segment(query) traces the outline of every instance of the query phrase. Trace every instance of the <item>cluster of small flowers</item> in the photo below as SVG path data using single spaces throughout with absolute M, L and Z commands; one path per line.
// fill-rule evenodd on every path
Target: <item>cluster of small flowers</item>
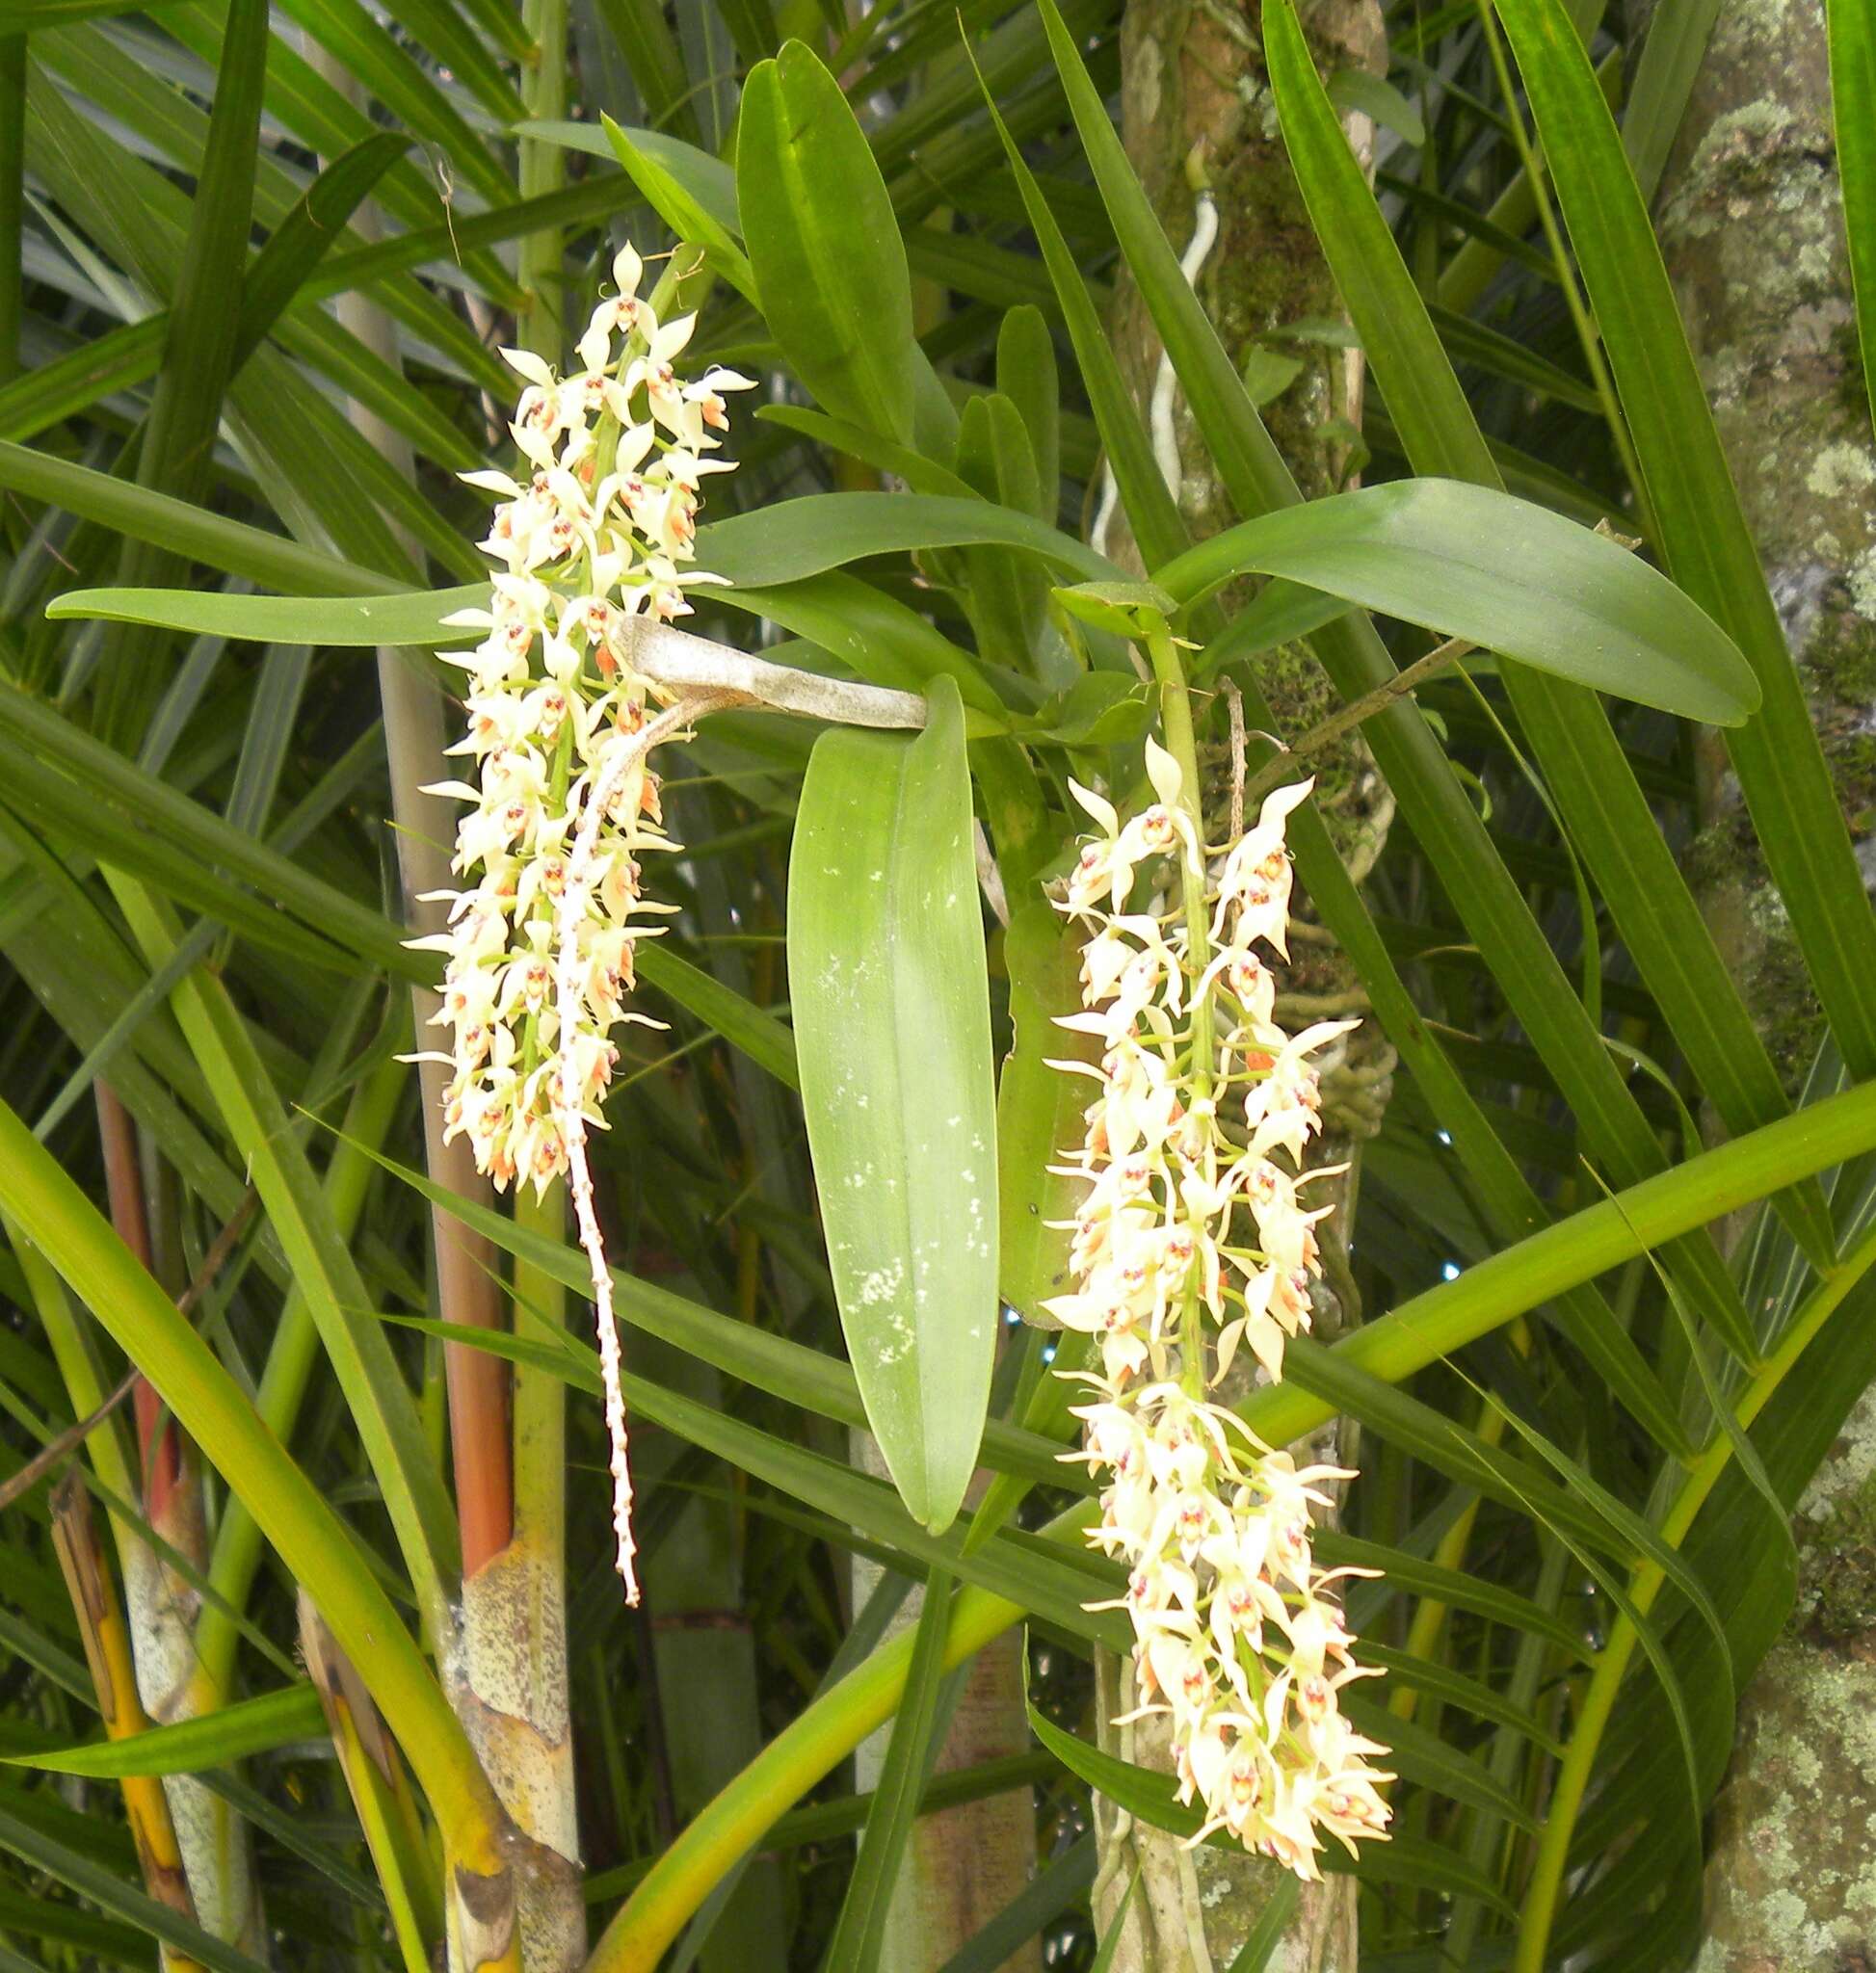
M 663 324 L 637 292 L 643 263 L 628 246 L 614 263 L 618 293 L 600 303 L 578 346 L 583 370 L 562 379 L 529 353 L 504 353 L 526 381 L 511 430 L 533 473 L 525 485 L 498 471 L 465 474 L 466 482 L 501 497 L 485 549 L 496 562 L 490 610 L 462 612 L 449 621 L 487 633 L 476 649 L 452 659 L 468 672 L 468 733 L 451 751 L 475 759 L 478 782 L 445 781 L 429 790 L 471 804 L 459 829 L 453 870 L 481 876 L 473 888 L 438 894 L 450 907 L 450 931 L 414 943 L 448 955 L 441 1023 L 454 1031 L 445 1128 L 469 1137 L 479 1169 L 501 1189 L 519 1179 L 542 1189 L 568 1170 L 567 1110 L 595 1123 L 617 1053 L 608 1037 L 618 1022 L 646 1019 L 626 1011 L 640 914 L 663 908 L 640 897 L 640 853 L 674 848 L 662 832 L 657 778 L 645 767 L 651 682 L 630 669 L 625 626 L 640 614 L 667 619 L 689 612 L 685 587 L 721 580 L 691 567 L 700 480 L 728 465 L 708 457 L 727 422 L 722 393 L 752 381 L 719 368 L 687 384 L 671 368 L 693 331 L 693 316 Z M 573 1007 L 562 1008 L 554 975 L 571 901 L 579 963 Z M 603 810 L 588 868 L 574 868 L 580 821 L 596 799 Z
M 622 1020 L 660 1025 L 625 1008 L 646 914 L 667 908 L 641 897 L 640 854 L 677 848 L 663 832 L 658 783 L 646 762 L 653 744 L 683 725 L 683 706 L 653 713 L 654 684 L 631 666 L 631 619 L 688 615 L 687 588 L 723 580 L 692 567 L 700 478 L 729 465 L 710 458 L 727 422 L 723 393 L 753 381 L 720 367 L 688 383 L 672 369 L 694 330 L 691 315 L 663 324 L 638 290 L 644 263 L 628 246 L 614 260 L 615 294 L 600 303 L 577 347 L 581 369 L 563 378 L 528 352 L 503 353 L 526 382 L 510 430 L 530 470 L 525 483 L 496 471 L 462 476 L 500 498 L 484 549 L 495 562 L 490 607 L 447 619 L 485 636 L 459 663 L 468 673 L 467 735 L 450 751 L 474 758 L 478 781 L 445 781 L 427 791 L 466 802 L 452 869 L 474 887 L 428 895 L 449 906 L 449 931 L 410 942 L 448 955 L 439 1024 L 452 1030 L 444 1134 L 468 1136 L 478 1167 L 499 1189 L 532 1180 L 539 1194 L 565 1172 L 592 1272 L 612 1457 L 620 1571 L 636 1601 L 620 1353 L 610 1283 L 584 1150 L 619 1056 L 610 1033 Z
M 1173 757 L 1149 740 L 1147 761 L 1159 802 L 1123 826 L 1110 802 L 1070 783 L 1101 829 L 1070 877 L 1064 908 L 1097 927 L 1083 950 L 1083 1012 L 1061 1024 L 1097 1038 L 1101 1062 L 1058 1064 L 1099 1082 L 1083 1143 L 1059 1169 L 1088 1182 L 1072 1226 L 1072 1292 L 1048 1303 L 1052 1314 L 1098 1341 L 1100 1372 L 1083 1374 L 1097 1400 L 1079 1408 L 1090 1468 L 1108 1476 L 1093 1542 L 1129 1566 L 1125 1608 L 1134 1625 L 1138 1712 L 1169 1717 L 1181 1802 L 1203 1804 L 1203 1835 L 1222 1828 L 1308 1880 L 1318 1876 L 1319 1829 L 1344 1842 L 1385 1837 L 1389 1814 L 1367 1758 L 1387 1749 L 1356 1733 L 1338 1708 L 1339 1688 L 1361 1675 L 1332 1586 L 1340 1572 L 1314 1568 L 1309 1507 L 1331 1504 L 1323 1484 L 1354 1477 L 1334 1466 L 1304 1466 L 1259 1443 L 1233 1412 L 1205 1399 L 1244 1341 L 1272 1379 L 1281 1378 L 1284 1341 L 1309 1323 L 1311 1278 L 1321 1273 L 1313 1226 L 1329 1208 L 1303 1209 L 1295 1169 L 1321 1123 L 1316 1056 L 1355 1023 L 1319 1023 L 1291 1038 L 1274 1020 L 1275 981 L 1256 945 L 1285 957 L 1291 881 L 1284 822 L 1310 783 L 1273 793 L 1254 829 L 1221 852 L 1199 843 Z M 1208 926 L 1193 926 L 1185 909 L 1128 908 L 1138 865 L 1176 853 L 1185 884 L 1205 886 L 1208 857 L 1220 857 Z M 1238 1206 L 1246 1208 L 1255 1241 L 1232 1239 Z

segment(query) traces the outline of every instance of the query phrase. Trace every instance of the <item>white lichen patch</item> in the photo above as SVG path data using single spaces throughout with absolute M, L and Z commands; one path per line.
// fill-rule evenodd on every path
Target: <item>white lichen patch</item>
M 1847 577 L 1850 601 L 1857 614 L 1871 621 L 1876 621 L 1876 546 L 1863 551 L 1850 566 Z
M 1844 441 L 1839 441 L 1825 446 L 1814 459 L 1807 475 L 1807 484 L 1810 491 L 1822 498 L 1832 499 L 1867 488 L 1876 481 L 1876 462 L 1867 447 Z

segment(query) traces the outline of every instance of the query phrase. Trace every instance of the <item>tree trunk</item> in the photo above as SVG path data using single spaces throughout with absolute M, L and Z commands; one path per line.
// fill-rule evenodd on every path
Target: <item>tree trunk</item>
M 1272 338 L 1286 324 L 1343 312 L 1283 150 L 1261 61 L 1259 9 L 1196 5 L 1190 0 L 1130 0 L 1122 36 L 1122 126 L 1128 153 L 1175 246 L 1183 250 L 1196 225 L 1195 184 L 1210 187 L 1219 232 L 1195 284 L 1236 364 L 1272 375 L 1284 357 L 1301 366 L 1262 408 L 1267 425 L 1308 497 L 1345 485 L 1364 378 L 1360 351 Z M 1105 1937 L 1126 1901 L 1114 1973 L 1227 1973 L 1280 1880 L 1276 1864 L 1209 1846 L 1188 1851 L 1177 1839 L 1136 1823 L 1097 1795 L 1097 1915 Z M 1315 1186 L 1311 1198 L 1336 1209 L 1322 1225 L 1325 1282 L 1318 1285 L 1313 1328 L 1327 1340 L 1360 1316 L 1346 1257 L 1362 1141 L 1378 1129 L 1391 1056 L 1373 1023 L 1354 1036 L 1344 1071 L 1324 1085 L 1324 1130 L 1309 1163 L 1351 1167 L 1344 1177 Z M 1364 746 L 1355 739 L 1317 760 L 1318 806 L 1358 880 L 1380 854 L 1391 806 Z M 1293 1921 L 1268 1962 L 1270 1973 L 1355 1973 L 1357 1936 L 1354 1879 L 1341 1875 L 1305 1888 Z M 1291 1026 L 1364 1006 L 1343 956 L 1307 922 L 1299 926 L 1277 1012 Z M 1323 70 L 1383 67 L 1383 23 L 1377 0 L 1305 0 L 1303 25 Z M 1196 538 L 1214 533 L 1237 519 L 1190 414 L 1176 396 L 1170 428 L 1153 434 L 1163 458 L 1169 435 L 1177 449 L 1177 504 Z M 1340 701 L 1308 651 L 1292 646 L 1262 661 L 1261 681 L 1287 738 L 1309 727 Z M 1162 351 L 1146 305 L 1130 283 L 1122 283 L 1113 326 L 1120 361 L 1140 406 L 1151 408 Z M 1097 1653 L 1097 1705 L 1105 1746 L 1132 1760 L 1165 1763 L 1152 1720 L 1117 1731 L 1103 1723 L 1133 1708 L 1130 1664 Z M 1207 814 L 1224 812 L 1229 765 L 1219 752 L 1205 796 Z M 1365 164 L 1371 161 L 1372 124 L 1354 115 L 1348 131 Z M 1334 1426 L 1298 1458 L 1338 1457 Z
M 1876 457 L 1859 363 L 1832 126 L 1822 0 L 1747 0 L 1722 9 L 1662 188 L 1658 224 L 1685 322 L 1741 497 L 1864 868 L 1870 870 L 1876 796 Z M 1865 1964 L 1876 1927 L 1876 1762 L 1866 1724 L 1876 1714 L 1876 1588 L 1868 1532 L 1876 1501 L 1876 1391 L 1861 1399 L 1796 1514 L 1803 1584 L 1798 1615 L 1744 1694 L 1733 1766 L 1716 1810 L 1702 1973 L 1832 1973 Z M 1762 864 L 1716 738 L 1705 750 L 1702 833 L 1692 849 L 1692 876 L 1787 1082 L 1801 1079 L 1822 1031 L 1784 910 Z

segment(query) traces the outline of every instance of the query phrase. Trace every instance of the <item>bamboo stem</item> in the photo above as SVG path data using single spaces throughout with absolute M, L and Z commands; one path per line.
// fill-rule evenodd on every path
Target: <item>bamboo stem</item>
M 311 1593 L 396 1732 L 438 1821 L 443 1843 L 452 1935 L 462 1944 L 462 1967 L 519 1968 L 515 1922 L 515 1836 L 458 1720 L 394 1606 L 333 1511 L 295 1464 L 219 1360 L 113 1233 L 96 1209 L 9 1107 L 0 1101 L 0 1209 L 26 1229 L 51 1265 L 168 1397 L 180 1423 L 246 1494 L 269 1540 Z
M 99 1541 L 84 1485 L 76 1474 L 68 1474 L 54 1489 L 50 1502 L 52 1541 L 68 1590 L 108 1739 L 119 1742 L 147 1730 L 150 1723 L 141 1702 L 129 1635 L 107 1559 Z M 197 1915 L 163 1778 L 155 1776 L 124 1776 L 119 1783 L 145 1887 L 151 1897 L 194 1923 Z M 170 1973 L 202 1973 L 198 1960 L 165 1945 L 161 1960 Z

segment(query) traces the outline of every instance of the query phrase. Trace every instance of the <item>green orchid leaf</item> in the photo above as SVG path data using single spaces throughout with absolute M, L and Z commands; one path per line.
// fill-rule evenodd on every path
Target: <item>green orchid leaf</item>
M 931 722 L 914 739 L 834 728 L 818 741 L 803 790 L 790 870 L 788 962 L 803 1100 L 840 1316 L 869 1422 L 909 1512 L 936 1534 L 955 1518 L 976 1460 L 988 1404 L 997 1319 L 996 1136 L 984 934 L 977 894 L 962 699 L 942 679 L 930 691 Z
M 1154 571 L 1154 579 L 1189 607 L 1236 576 L 1253 572 L 1281 576 L 1634 701 L 1713 723 L 1740 725 L 1759 705 L 1758 685 L 1732 639 L 1674 584 L 1613 540 L 1546 510 L 1489 488 L 1456 481 L 1427 479 L 1388 483 L 1281 510 L 1225 531 Z
M 744 85 L 737 143 L 736 188 L 741 225 L 768 325 L 802 381 L 829 413 L 851 419 L 900 443 L 912 443 L 916 378 L 911 284 L 905 248 L 879 167 L 835 78 L 806 44 L 790 39 L 774 60 L 758 64 Z

